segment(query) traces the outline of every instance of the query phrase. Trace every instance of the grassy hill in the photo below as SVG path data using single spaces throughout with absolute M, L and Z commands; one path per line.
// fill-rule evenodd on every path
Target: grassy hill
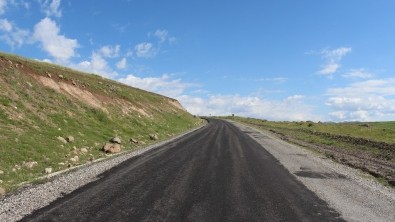
M 177 100 L 124 85 L 97 75 L 84 73 L 67 68 L 47 63 L 39 62 L 0 52 L 0 187 L 8 191 L 16 188 L 22 182 L 30 181 L 37 177 L 44 175 L 45 168 L 51 168 L 55 171 L 61 170 L 105 156 L 101 149 L 104 143 L 114 136 L 121 137 L 123 150 L 132 150 L 156 141 L 150 139 L 149 134 L 157 134 L 160 140 L 168 138 L 185 131 L 201 123 L 200 119 L 194 117 L 183 109 Z M 64 138 L 70 136 L 74 138 L 74 142 L 65 142 Z M 71 161 L 70 158 L 78 156 L 77 161 Z M 132 137 L 135 142 L 128 142 Z

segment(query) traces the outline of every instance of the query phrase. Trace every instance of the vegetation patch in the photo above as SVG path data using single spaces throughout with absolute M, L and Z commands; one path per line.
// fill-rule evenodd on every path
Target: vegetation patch
M 284 140 L 322 153 L 324 157 L 332 159 L 336 161 L 362 170 L 371 174 L 384 184 L 395 186 L 395 122 L 377 122 L 363 123 L 359 122 L 337 123 L 324 123 L 320 122 L 316 123 L 310 121 L 302 122 L 290 122 L 286 121 L 282 122 L 269 121 L 252 118 L 234 117 L 223 117 L 244 123 L 256 128 L 267 130 L 275 134 Z

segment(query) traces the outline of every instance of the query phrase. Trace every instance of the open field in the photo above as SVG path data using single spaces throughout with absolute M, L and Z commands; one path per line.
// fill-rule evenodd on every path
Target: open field
M 326 157 L 362 170 L 368 172 L 379 179 L 385 184 L 395 186 L 395 122 L 354 123 L 333 123 L 293 122 L 276 122 L 250 118 L 235 117 L 234 120 L 253 126 L 260 129 L 268 130 L 276 134 L 285 140 L 307 148 L 315 150 L 322 154 Z M 225 117 L 231 119 L 233 117 Z
M 122 150 L 132 150 L 176 135 L 201 123 L 201 120 L 187 113 L 177 101 L 173 99 L 127 86 L 111 80 L 92 74 L 83 73 L 51 64 L 29 60 L 17 56 L 0 53 L 0 188 L 11 191 L 18 187 L 20 183 L 32 181 L 36 178 L 44 175 L 45 168 L 52 168 L 52 172 L 62 170 L 72 166 L 79 165 L 107 155 L 101 151 L 103 144 L 116 135 L 122 139 Z M 68 142 L 64 139 L 73 136 L 73 141 Z M 149 134 L 157 136 L 151 139 Z

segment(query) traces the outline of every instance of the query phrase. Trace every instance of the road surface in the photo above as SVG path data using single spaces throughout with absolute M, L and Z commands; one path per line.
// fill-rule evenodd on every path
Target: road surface
M 309 190 L 292 175 L 270 154 L 260 145 L 232 124 L 222 120 L 211 119 L 208 125 L 201 129 L 182 138 L 128 160 L 101 175 L 99 179 L 82 187 L 47 206 L 22 219 L 22 221 L 156 221 L 342 221 L 340 215 Z

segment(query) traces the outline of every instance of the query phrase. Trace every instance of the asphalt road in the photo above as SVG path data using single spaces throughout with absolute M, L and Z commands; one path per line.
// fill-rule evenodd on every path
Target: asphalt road
M 230 123 L 220 120 L 211 120 L 207 126 L 182 138 L 129 160 L 101 175 L 99 179 L 57 200 L 48 206 L 36 211 L 21 221 L 157 221 L 342 221 L 338 213 L 332 209 L 322 200 L 309 190 L 292 175 L 271 155 L 261 146 L 248 136 Z

